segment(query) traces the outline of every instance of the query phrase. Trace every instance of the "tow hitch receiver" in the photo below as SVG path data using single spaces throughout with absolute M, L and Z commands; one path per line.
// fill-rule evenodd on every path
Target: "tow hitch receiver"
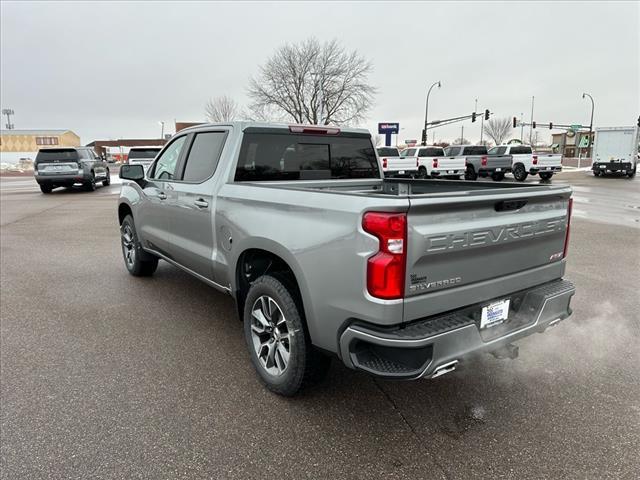
M 498 359 L 505 359 L 507 358 L 512 359 L 516 359 L 519 354 L 519 347 L 512 344 L 508 344 L 500 348 L 490 352 L 494 357 Z

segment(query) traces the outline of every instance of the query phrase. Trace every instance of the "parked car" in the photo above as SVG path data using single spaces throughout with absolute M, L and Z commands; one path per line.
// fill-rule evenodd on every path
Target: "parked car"
M 142 165 L 146 169 L 150 166 L 156 156 L 161 149 L 161 147 L 150 146 L 148 147 L 131 147 L 128 153 L 128 163 L 131 165 L 138 164 Z
M 459 157 L 446 157 L 443 147 L 433 146 L 421 146 L 417 147 L 408 148 L 402 151 L 401 155 L 416 160 L 418 167 L 418 177 L 423 178 L 451 178 L 458 179 L 465 174 L 465 166 L 464 159 Z
M 101 158 L 89 147 L 67 147 L 63 148 L 43 148 L 38 151 L 34 164 L 34 176 L 43 193 L 50 193 L 55 187 L 70 187 L 76 184 L 82 184 L 86 190 L 92 191 L 96 189 L 97 182 L 101 182 L 105 186 L 110 185 L 110 172 L 107 162 Z
M 494 181 L 500 181 L 504 179 L 505 173 L 511 172 L 511 160 L 508 158 L 492 158 L 488 156 L 487 148 L 484 146 L 462 145 L 453 145 L 445 148 L 445 155 L 449 157 L 458 157 L 464 160 L 465 166 L 465 180 L 476 180 L 478 176 L 483 177 L 491 176 Z
M 492 161 L 507 158 L 511 163 L 514 178 L 518 181 L 525 181 L 529 174 L 534 175 L 539 174 L 542 180 L 549 180 L 553 174 L 561 171 L 562 167 L 561 162 L 562 156 L 558 154 L 538 154 L 533 152 L 531 146 L 518 144 L 509 144 L 505 145 L 499 145 L 490 149 L 488 153 Z
M 638 155 L 640 138 L 639 127 L 608 127 L 595 129 L 595 135 L 593 147 L 593 158 L 592 171 L 596 177 L 606 174 L 613 173 L 620 173 L 633 179 L 637 171 Z
M 235 299 L 251 360 L 259 376 L 271 391 L 292 396 L 303 386 L 318 380 L 327 371 L 330 355 L 339 358 L 346 366 L 386 378 L 401 379 L 433 378 L 451 371 L 470 353 L 482 351 L 513 357 L 518 353 L 513 341 L 556 324 L 571 315 L 570 300 L 576 289 L 564 277 L 571 210 L 571 188 L 565 185 L 476 183 L 384 178 L 368 131 L 330 127 L 235 122 L 222 125 L 201 125 L 179 131 L 162 150 L 146 173 L 141 165 L 123 165 L 119 174 L 124 180 L 118 204 L 122 251 L 126 268 L 133 276 L 152 276 L 161 258 Z
M 379 147 L 376 149 L 381 163 L 383 173 L 387 176 L 416 176 L 418 169 L 417 163 L 415 158 L 404 158 L 399 152 L 398 148 L 389 146 L 390 147 Z

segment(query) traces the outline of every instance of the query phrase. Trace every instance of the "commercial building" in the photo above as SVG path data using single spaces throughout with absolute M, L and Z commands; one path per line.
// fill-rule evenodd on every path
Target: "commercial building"
M 29 160 L 33 160 L 38 150 L 44 147 L 71 147 L 80 146 L 80 138 L 77 134 L 70 130 L 11 130 L 0 130 L 0 155 L 2 163 L 17 163 L 22 159 Z
M 589 144 L 590 135 L 588 131 L 576 131 L 571 130 L 561 133 L 552 134 L 552 147 L 555 153 L 559 153 L 568 158 L 591 158 L 591 148 Z

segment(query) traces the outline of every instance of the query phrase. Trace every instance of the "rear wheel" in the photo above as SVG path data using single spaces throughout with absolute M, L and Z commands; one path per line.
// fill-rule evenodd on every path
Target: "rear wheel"
M 121 244 L 125 265 L 130 274 L 136 276 L 150 276 L 156 271 L 158 264 L 158 258 L 151 255 L 143 250 L 136 233 L 133 217 L 128 214 L 123 221 L 121 227 Z
M 261 379 L 269 390 L 284 396 L 293 396 L 303 387 L 316 382 L 326 374 L 330 365 L 330 358 L 316 350 L 312 345 L 301 316 L 300 303 L 296 302 L 297 292 L 283 280 L 266 274 L 253 282 L 246 297 L 244 312 L 244 332 L 253 365 Z
M 501 172 L 495 172 L 491 174 L 491 176 L 492 180 L 497 181 L 501 181 L 505 178 L 505 174 Z
M 550 180 L 552 178 L 553 174 L 554 173 L 546 172 L 542 172 L 538 174 L 540 175 L 541 180 L 546 181 Z
M 105 187 L 109 186 L 111 182 L 110 181 L 110 172 L 108 169 L 106 173 L 106 178 L 102 183 Z
M 423 179 L 428 178 L 428 176 L 426 168 L 424 166 L 420 166 L 418 170 L 417 178 Z
M 39 187 L 40 185 L 41 192 L 47 194 L 51 193 L 53 189 L 52 185 L 48 184 L 40 184 Z
M 595 177 L 599 177 L 601 174 L 601 172 L 597 170 L 594 170 L 593 173 Z
M 466 181 L 467 180 L 477 180 L 478 176 L 473 166 L 471 165 L 467 165 L 464 177 Z
M 91 176 L 91 178 L 87 181 L 83 183 L 84 189 L 88 191 L 95 191 L 96 187 L 96 182 L 95 175 L 92 171 Z
M 521 182 L 525 181 L 528 176 L 528 172 L 525 169 L 523 164 L 516 164 L 513 171 L 513 175 L 516 180 L 520 182 Z

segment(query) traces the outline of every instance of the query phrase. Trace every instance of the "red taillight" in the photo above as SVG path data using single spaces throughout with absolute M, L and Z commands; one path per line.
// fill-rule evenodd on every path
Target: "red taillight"
M 416 166 L 419 167 L 419 159 L 420 158 L 416 157 Z
M 379 251 L 367 260 L 367 290 L 372 296 L 383 299 L 395 299 L 402 298 L 404 294 L 406 259 L 406 238 L 407 234 L 406 213 L 366 212 L 363 217 L 362 227 L 365 231 L 379 238 Z
M 336 135 L 340 133 L 340 129 L 333 127 L 320 127 L 300 125 L 290 125 L 289 128 L 290 132 L 295 133 L 311 134 L 322 135 Z
M 438 159 L 436 158 L 434 158 L 432 162 L 432 167 L 434 168 L 438 168 Z
M 568 204 L 567 219 L 567 224 L 566 229 L 564 246 L 563 253 L 563 258 L 567 257 L 570 234 L 570 227 L 572 212 L 573 198 L 569 198 Z
M 537 155 L 533 155 L 532 157 L 532 161 L 533 165 L 537 165 L 538 161 L 538 157 Z
M 481 165 L 483 166 L 487 166 L 488 158 L 487 156 L 482 156 L 481 159 Z
M 387 169 L 388 164 L 387 162 L 387 158 L 383 158 L 382 161 L 382 163 L 383 169 Z

